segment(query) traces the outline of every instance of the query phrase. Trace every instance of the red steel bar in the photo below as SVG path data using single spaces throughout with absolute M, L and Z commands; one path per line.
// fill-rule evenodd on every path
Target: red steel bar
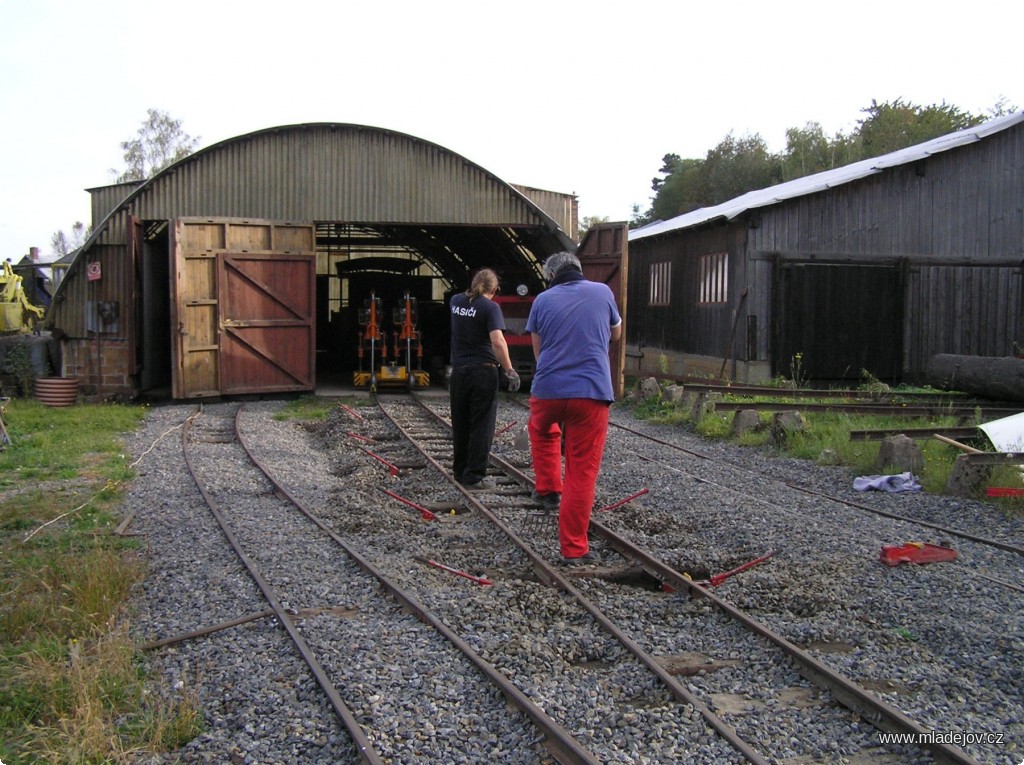
M 347 432 L 347 435 L 361 441 L 368 442 L 373 442 L 373 439 L 353 432 Z
M 734 569 L 721 573 L 713 575 L 707 581 L 712 586 L 717 587 L 730 577 L 745 570 L 761 563 L 769 559 L 778 553 L 779 549 L 748 562 Z
M 345 404 L 339 404 L 339 407 L 344 410 L 357 419 L 362 421 L 366 419 Z
M 390 473 L 393 477 L 399 475 L 399 470 L 396 466 L 365 448 L 360 447 L 363 451 L 389 468 Z
M 494 434 L 496 436 L 500 435 L 513 427 L 518 424 L 518 420 L 514 420 L 507 425 L 503 427 Z
M 482 577 L 478 577 L 455 569 L 422 556 L 414 555 L 413 558 L 418 561 L 451 573 L 468 579 L 484 586 L 493 585 L 493 581 Z
M 649 493 L 649 488 L 645 488 L 640 491 L 618 502 L 596 510 L 595 512 L 603 512 L 611 510 L 621 506 L 639 497 Z
M 419 511 L 423 520 L 437 520 L 437 516 L 431 511 L 386 489 L 381 488 L 382 491 L 389 496 Z

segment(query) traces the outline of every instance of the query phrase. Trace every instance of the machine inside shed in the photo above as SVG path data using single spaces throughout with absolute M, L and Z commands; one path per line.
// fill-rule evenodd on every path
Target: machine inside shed
M 485 266 L 494 270 L 502 283 L 500 298 L 508 323 L 507 337 L 515 366 L 528 383 L 533 373 L 533 356 L 524 321 L 533 298 L 544 286 L 540 266 L 546 256 L 564 247 L 564 234 L 536 228 L 474 225 L 374 224 L 315 222 L 315 372 L 317 385 L 369 386 L 369 376 L 359 373 L 374 370 L 373 385 L 408 387 L 445 384 L 450 348 L 447 302 L 453 293 L 466 289 L 474 273 Z M 166 221 L 143 221 L 141 228 L 140 276 L 141 342 L 139 350 L 142 359 L 139 387 L 143 393 L 158 394 L 169 387 L 173 362 L 172 277 L 173 226 Z M 369 351 L 365 313 L 372 297 L 377 299 L 381 334 L 379 343 Z M 412 297 L 415 338 L 411 345 L 403 330 L 403 308 Z M 399 370 L 397 375 L 377 374 L 383 365 Z
M 443 382 L 450 349 L 447 303 L 452 293 L 467 288 L 473 273 L 487 266 L 497 272 L 505 294 L 529 300 L 543 288 L 538 262 L 549 253 L 532 232 L 501 227 L 464 226 L 316 224 L 317 267 L 317 378 L 353 379 L 354 372 L 369 365 L 369 359 L 359 357 L 360 340 L 366 333 L 364 312 L 372 295 L 379 299 L 384 314 L 382 324 L 386 357 L 400 363 L 405 350 L 401 330 L 406 295 L 414 299 L 415 327 L 423 359 L 418 362 L 434 384 Z M 523 357 L 512 360 L 528 374 L 532 374 L 532 358 Z M 524 335 L 525 327 L 511 321 L 509 331 Z

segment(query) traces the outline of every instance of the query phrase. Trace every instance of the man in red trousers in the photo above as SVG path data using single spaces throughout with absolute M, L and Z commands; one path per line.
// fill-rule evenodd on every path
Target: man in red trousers
M 621 337 L 622 322 L 609 286 L 584 279 L 579 259 L 573 253 L 563 252 L 550 256 L 542 267 L 550 285 L 533 302 L 526 329 L 531 333 L 536 365 L 531 391 L 529 430 L 537 498 L 547 507 L 559 506 L 559 542 L 565 564 L 589 563 L 599 559 L 589 548 L 588 530 L 607 430 L 610 405 L 614 400 L 609 358 L 609 343 Z M 565 460 L 563 480 L 562 449 L 563 436 Z

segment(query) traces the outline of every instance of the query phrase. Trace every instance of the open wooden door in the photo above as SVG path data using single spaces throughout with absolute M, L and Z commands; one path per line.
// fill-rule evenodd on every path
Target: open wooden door
M 173 245 L 174 259 L 172 313 L 172 397 L 193 398 L 242 393 L 267 393 L 315 389 L 315 242 L 313 226 L 261 221 L 205 220 L 175 220 Z
M 605 223 L 595 225 L 588 230 L 576 253 L 581 263 L 584 275 L 587 279 L 607 284 L 612 290 L 620 313 L 625 323 L 626 311 L 628 264 L 628 227 L 626 223 Z M 620 340 L 612 343 L 609 351 L 613 388 L 616 398 L 621 399 L 624 394 L 624 376 L 626 333 L 624 325 Z

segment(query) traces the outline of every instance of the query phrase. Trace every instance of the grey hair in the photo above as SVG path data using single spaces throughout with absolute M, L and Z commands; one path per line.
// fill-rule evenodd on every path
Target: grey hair
M 542 268 L 545 279 L 549 282 L 554 279 L 557 273 L 564 268 L 570 266 L 582 272 L 582 267 L 577 255 L 567 251 L 562 251 L 549 256 L 545 261 Z

